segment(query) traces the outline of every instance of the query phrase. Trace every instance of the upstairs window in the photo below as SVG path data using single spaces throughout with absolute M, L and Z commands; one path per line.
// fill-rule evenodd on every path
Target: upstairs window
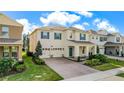
M 86 34 L 84 34 L 80 33 L 80 40 L 86 40 Z
M 61 33 L 54 33 L 54 39 L 61 40 Z
M 116 37 L 116 42 L 120 42 L 120 37 Z
M 41 39 L 49 39 L 49 32 L 41 32 Z
M 102 42 L 107 41 L 107 37 L 100 37 L 100 41 Z
M 2 26 L 2 36 L 8 37 L 9 35 L 9 27 L 7 26 Z

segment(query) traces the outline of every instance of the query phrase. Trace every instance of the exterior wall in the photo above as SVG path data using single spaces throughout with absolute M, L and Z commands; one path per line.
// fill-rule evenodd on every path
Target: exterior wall
M 9 28 L 9 38 L 12 39 L 21 39 L 22 37 L 22 33 L 23 27 L 12 26 L 8 26 Z M 2 34 L 2 25 L 0 25 L 0 35 L 3 35 Z M 2 36 L 0 36 L 0 37 L 1 37 Z
M 117 39 L 113 36 L 108 36 L 108 40 L 106 41 L 111 42 L 115 42 L 115 39 Z
M 43 49 L 43 53 L 42 57 L 44 58 L 55 57 L 63 57 L 61 56 L 69 57 L 69 47 L 72 47 L 73 49 L 73 55 L 74 57 L 83 56 L 89 56 L 89 53 L 96 54 L 97 49 L 97 45 L 99 48 L 99 52 L 100 54 L 104 54 L 105 53 L 105 49 L 104 44 L 107 42 L 112 41 L 110 42 L 115 42 L 116 38 L 117 37 L 107 36 L 107 32 L 105 31 L 106 32 L 102 31 L 98 33 L 100 34 L 92 34 L 86 33 L 82 31 L 68 30 L 64 31 L 56 30 L 44 30 L 44 31 L 39 29 L 38 30 L 31 34 L 30 37 L 30 51 L 35 52 L 35 50 L 37 43 L 38 39 L 40 41 Z M 80 33 L 86 34 L 86 40 L 83 41 L 89 41 L 95 44 L 80 43 L 69 41 L 70 40 L 80 41 Z M 49 39 L 41 39 L 41 32 L 49 32 Z M 57 32 L 61 33 L 62 37 L 62 39 L 60 40 L 55 40 L 54 37 L 54 33 Z M 100 41 L 100 37 L 107 37 L 107 41 Z M 85 52 L 83 55 L 82 52 L 83 48 L 81 47 L 85 47 Z M 63 50 L 57 50 L 54 48 L 60 48 Z M 69 37 L 72 35 L 72 38 Z M 92 38 L 93 36 L 94 38 L 94 39 Z
M 64 47 L 65 43 L 64 45 L 65 41 L 65 35 L 64 31 L 46 31 L 44 32 L 49 32 L 49 39 L 41 39 L 41 32 L 43 31 L 37 31 L 37 36 L 38 34 L 37 39 L 38 40 L 41 42 L 42 48 L 43 48 L 46 50 L 43 50 L 43 54 L 42 57 L 47 57 L 45 58 L 50 57 L 62 57 L 64 54 L 64 49 L 63 51 Z M 55 40 L 54 37 L 54 33 L 56 32 L 59 33 L 57 32 L 61 33 L 61 40 Z M 60 48 L 63 50 L 57 50 L 59 49 L 56 50 L 55 48 Z M 51 50 L 47 50 L 44 48 L 50 49 Z

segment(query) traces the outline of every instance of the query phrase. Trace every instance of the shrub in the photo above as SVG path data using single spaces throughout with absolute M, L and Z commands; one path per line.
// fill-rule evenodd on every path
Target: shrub
M 39 40 L 37 43 L 37 45 L 35 51 L 36 56 L 39 57 L 41 54 L 42 56 L 42 46 Z
M 18 71 L 18 69 L 21 65 L 25 65 L 23 64 L 19 64 L 19 62 L 15 59 L 8 59 L 4 58 L 0 60 L 0 76 L 4 76 L 12 73 L 23 71 L 23 70 Z M 18 66 L 19 66 L 19 67 L 18 68 Z
M 12 63 L 8 60 L 10 59 L 1 59 L 0 62 L 0 75 L 2 76 L 8 74 L 12 69 Z
M 27 67 L 23 64 L 18 64 L 15 66 L 15 70 L 18 72 L 23 72 L 26 68 Z
M 33 52 L 29 52 L 29 50 L 26 54 L 28 55 L 26 56 L 31 56 L 32 57 L 33 56 Z
M 45 64 L 45 61 L 42 59 L 41 59 L 38 57 L 34 55 L 32 58 L 33 62 L 36 64 L 40 65 Z
M 94 66 L 102 64 L 101 63 L 99 59 L 94 59 L 90 60 L 88 60 L 83 64 L 90 66 Z
M 96 54 L 98 55 L 93 55 L 89 57 L 89 60 L 94 59 L 98 59 L 103 63 L 107 63 L 107 59 L 109 59 L 107 57 L 101 54 Z

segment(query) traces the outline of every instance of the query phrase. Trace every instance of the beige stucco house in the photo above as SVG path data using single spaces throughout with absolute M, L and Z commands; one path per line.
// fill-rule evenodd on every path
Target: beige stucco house
M 22 60 L 22 39 L 21 41 L 22 37 L 23 25 L 22 25 L 14 20 L 11 19 L 5 15 L 0 13 L 0 58 L 5 58 L 3 57 L 8 58 L 15 58 L 19 60 Z
M 74 27 L 68 27 L 70 28 L 59 26 L 45 26 L 47 27 L 43 27 L 35 29 L 30 35 L 30 50 L 31 52 L 35 52 L 35 49 L 38 41 L 40 41 L 42 46 L 43 52 L 42 58 L 57 57 L 63 57 L 61 56 L 68 57 L 76 57 L 80 56 L 80 57 L 92 55 L 97 53 L 102 54 L 112 55 L 117 56 L 121 56 L 124 52 L 124 37 L 123 37 L 118 33 L 109 33 L 105 30 L 94 31 L 92 30 L 85 31 L 78 29 Z M 99 53 L 98 51 L 99 49 Z
M 85 56 L 89 56 L 90 53 L 95 54 L 96 54 L 96 45 L 93 43 L 89 41 L 89 34 L 84 31 L 81 30 L 73 27 L 68 28 L 60 26 L 49 26 L 47 27 L 42 27 L 34 30 L 30 35 L 30 50 L 31 52 L 35 52 L 36 44 L 37 46 L 37 41 L 40 41 L 42 46 L 43 52 L 43 53 L 42 57 L 46 58 L 53 57 L 63 57 L 61 56 L 68 57 L 72 57 Z

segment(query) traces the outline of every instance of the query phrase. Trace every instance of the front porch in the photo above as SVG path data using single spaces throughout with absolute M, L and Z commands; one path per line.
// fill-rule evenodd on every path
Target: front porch
M 105 47 L 105 53 L 106 55 L 115 56 L 124 56 L 124 45 L 121 43 L 115 43 L 117 44 L 113 43 L 115 44 L 112 43 L 110 44 L 106 44 Z
M 13 58 L 18 60 L 22 60 L 22 54 L 21 56 L 22 52 L 22 46 L 20 45 L 0 45 L 0 58 Z
M 83 61 L 87 59 L 90 55 L 92 55 L 96 54 L 96 47 L 97 46 L 93 45 L 88 46 L 90 45 L 84 46 L 86 45 L 82 46 L 68 46 L 68 51 L 69 49 L 68 54 L 69 59 L 73 60 L 74 61 Z

